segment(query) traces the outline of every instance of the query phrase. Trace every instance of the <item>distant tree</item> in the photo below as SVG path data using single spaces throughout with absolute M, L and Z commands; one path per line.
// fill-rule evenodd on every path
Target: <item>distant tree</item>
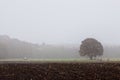
M 102 44 L 95 39 L 91 38 L 88 38 L 83 41 L 82 42 L 81 46 L 80 47 L 80 51 L 79 52 L 81 56 L 88 56 L 92 61 L 92 59 L 97 57 L 98 56 L 102 56 L 103 54 L 104 49 L 103 48 Z
M 7 49 L 5 45 L 6 44 L 0 43 L 0 59 L 5 59 L 8 54 L 7 51 Z

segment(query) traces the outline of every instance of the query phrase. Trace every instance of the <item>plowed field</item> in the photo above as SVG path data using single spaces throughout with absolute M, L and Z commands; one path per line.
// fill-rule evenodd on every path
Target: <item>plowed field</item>
M 116 62 L 106 63 L 108 62 L 94 63 L 88 63 L 71 62 L 61 63 L 63 62 L 56 63 L 58 62 L 52 63 L 38 63 L 40 62 L 35 63 L 29 62 L 31 63 L 21 63 L 17 62 L 19 63 L 0 63 L 0 80 L 120 80 L 120 63 L 118 62 L 114 63 Z

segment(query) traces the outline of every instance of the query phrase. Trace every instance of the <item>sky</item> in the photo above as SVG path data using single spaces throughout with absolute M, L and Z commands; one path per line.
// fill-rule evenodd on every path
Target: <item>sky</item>
M 44 42 L 47 44 L 80 44 L 83 39 L 88 38 L 94 38 L 103 43 L 104 44 L 109 44 L 120 45 L 120 1 L 118 0 L 0 0 L 0 35 L 7 35 L 13 38 L 17 38 L 17 39 L 34 43 L 36 43 L 40 44 Z

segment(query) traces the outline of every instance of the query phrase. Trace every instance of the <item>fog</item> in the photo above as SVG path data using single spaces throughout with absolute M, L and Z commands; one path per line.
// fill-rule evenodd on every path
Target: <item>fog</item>
M 3 59 L 25 59 L 23 58 L 32 59 L 81 59 L 84 57 L 80 56 L 80 52 L 79 54 L 80 47 L 79 49 L 80 44 L 76 45 L 71 44 L 67 45 L 52 45 L 54 44 L 50 45 L 46 44 L 45 43 L 40 45 L 36 44 L 34 44 L 27 42 L 12 38 L 8 36 L 2 35 L 0 35 L 0 60 Z M 106 58 L 119 58 L 120 56 L 120 46 L 114 46 L 116 45 L 112 46 L 109 45 L 105 46 L 104 44 L 104 55 L 101 57 Z
M 120 9 L 120 1 L 118 0 L 0 0 L 0 34 L 3 35 L 9 35 L 10 37 L 20 39 L 20 40 L 40 44 L 44 42 L 48 44 L 80 44 L 80 42 L 84 39 L 88 37 L 92 37 L 97 39 L 103 43 L 103 44 L 107 44 L 120 45 L 120 37 L 119 39 L 120 29 Z
M 21 58 L 25 57 L 32 58 L 64 58 L 78 58 L 80 57 L 79 53 L 78 53 L 81 42 L 82 41 L 86 38 L 94 38 L 101 42 L 103 45 L 105 50 L 104 53 L 104 57 L 120 57 L 119 52 L 120 54 L 120 37 L 119 39 L 120 29 L 120 1 L 118 0 L 0 0 L 0 52 L 0 58 L 4 59 L 9 58 Z

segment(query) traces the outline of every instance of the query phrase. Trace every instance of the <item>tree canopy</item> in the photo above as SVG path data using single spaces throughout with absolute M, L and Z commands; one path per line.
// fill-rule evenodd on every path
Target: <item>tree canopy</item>
M 81 56 L 87 56 L 91 59 L 93 59 L 93 57 L 102 56 L 103 54 L 104 49 L 103 48 L 102 44 L 100 42 L 93 38 L 88 38 L 83 41 L 82 42 L 81 46 L 80 47 L 80 51 L 79 52 Z

